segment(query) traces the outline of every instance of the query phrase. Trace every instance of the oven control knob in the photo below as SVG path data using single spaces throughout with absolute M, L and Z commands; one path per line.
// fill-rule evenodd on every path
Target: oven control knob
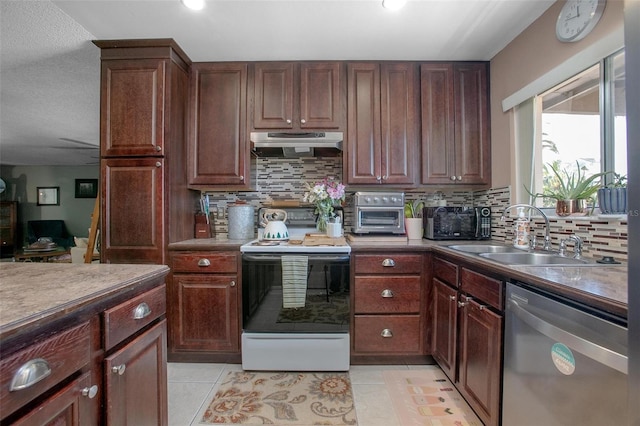
M 387 197 L 382 197 L 382 201 L 384 204 L 388 204 L 389 200 L 389 198 Z
M 378 197 L 374 197 L 374 203 L 378 204 L 379 202 L 380 204 L 380 198 Z

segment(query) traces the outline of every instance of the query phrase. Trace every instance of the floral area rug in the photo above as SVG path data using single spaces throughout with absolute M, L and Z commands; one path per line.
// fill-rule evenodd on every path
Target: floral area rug
M 237 371 L 229 373 L 204 412 L 199 424 L 216 424 L 220 425 L 243 424 L 297 425 L 356 425 L 356 412 L 348 373 L 252 372 Z
M 305 306 L 300 308 L 282 308 L 277 319 L 277 323 L 290 323 L 297 322 L 324 324 L 344 324 L 348 323 L 349 315 L 348 294 L 339 296 L 331 295 L 328 303 L 325 295 L 312 295 L 307 297 Z
M 383 371 L 383 377 L 393 404 L 394 410 L 402 426 L 482 426 L 482 423 L 460 395 L 442 371 L 437 368 L 432 369 L 418 370 Z

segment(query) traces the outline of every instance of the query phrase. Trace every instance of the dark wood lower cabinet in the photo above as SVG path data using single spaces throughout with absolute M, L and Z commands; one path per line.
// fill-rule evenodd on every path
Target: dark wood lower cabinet
M 160 426 L 168 424 L 167 401 L 166 346 L 166 320 L 165 319 L 105 359 L 104 366 L 105 407 L 107 424 L 112 425 Z
M 474 271 L 439 257 L 433 257 L 433 295 L 432 316 L 433 328 L 431 339 L 433 357 L 486 426 L 496 426 L 500 424 L 501 371 L 503 347 L 503 302 L 502 298 L 504 283 L 499 280 Z

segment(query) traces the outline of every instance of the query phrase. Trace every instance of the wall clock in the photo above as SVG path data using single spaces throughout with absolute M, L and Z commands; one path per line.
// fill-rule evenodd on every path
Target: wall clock
M 582 39 L 591 32 L 601 18 L 606 5 L 606 0 L 566 0 L 566 1 L 558 17 L 556 25 L 556 35 L 558 39 L 563 42 L 575 42 Z

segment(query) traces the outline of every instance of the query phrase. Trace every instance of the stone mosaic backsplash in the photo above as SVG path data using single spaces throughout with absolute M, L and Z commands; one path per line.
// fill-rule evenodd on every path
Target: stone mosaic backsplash
M 302 200 L 305 192 L 305 181 L 311 184 L 326 177 L 334 177 L 342 182 L 342 157 L 333 158 L 301 158 L 297 159 L 261 158 L 256 159 L 256 191 L 248 192 L 208 192 L 212 204 L 217 207 L 221 207 L 226 215 L 214 217 L 217 236 L 227 236 L 228 224 L 225 206 L 239 200 L 247 202 L 258 208 L 275 200 L 294 199 Z M 553 248 L 557 249 L 561 240 L 575 233 L 584 241 L 583 252 L 584 257 L 599 258 L 605 255 L 623 261 L 627 261 L 627 219 L 603 218 L 593 217 L 559 218 L 550 217 L 550 234 Z M 405 191 L 406 201 L 445 199 L 448 206 L 469 206 L 486 205 L 491 207 L 492 215 L 492 240 L 510 243 L 513 237 L 513 221 L 516 213 L 513 209 L 504 221 L 500 220 L 502 213 L 510 204 L 510 186 L 484 190 L 470 191 L 444 187 L 434 189 Z M 345 209 L 345 232 L 351 231 L 353 212 L 351 199 L 352 193 L 348 192 Z M 532 221 L 532 230 L 541 245 L 544 235 L 544 220 L 534 217 Z M 570 253 L 573 248 L 569 245 Z

